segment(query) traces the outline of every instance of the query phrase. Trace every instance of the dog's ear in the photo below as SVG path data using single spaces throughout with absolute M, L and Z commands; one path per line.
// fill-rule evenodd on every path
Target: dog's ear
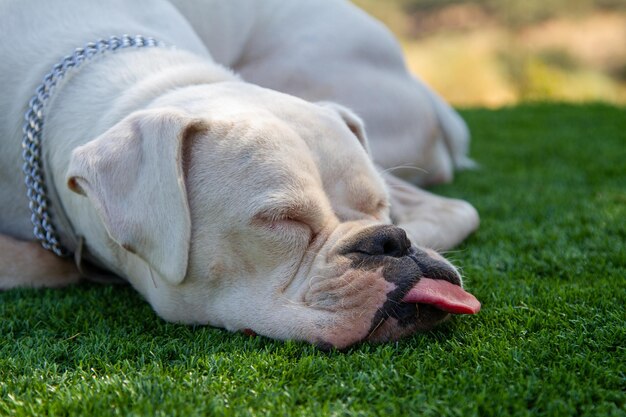
M 193 135 L 204 128 L 203 122 L 189 117 L 174 109 L 153 109 L 133 113 L 97 138 L 73 150 L 67 175 L 67 184 L 71 190 L 89 197 L 111 238 L 126 250 L 142 258 L 155 271 L 168 282 L 175 285 L 181 283 L 186 275 L 191 233 L 191 221 L 184 176 L 183 151 Z
M 369 148 L 368 140 L 365 131 L 364 122 L 352 111 L 346 107 L 336 103 L 327 101 L 323 101 L 317 103 L 317 104 L 335 111 L 339 115 L 359 141 L 368 154 L 371 154 Z

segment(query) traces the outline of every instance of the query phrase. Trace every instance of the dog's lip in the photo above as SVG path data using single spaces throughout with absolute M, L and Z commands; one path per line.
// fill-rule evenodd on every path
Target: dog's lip
M 405 303 L 427 304 L 446 312 L 453 314 L 475 314 L 479 312 L 482 304 L 477 300 L 475 296 L 466 291 L 460 286 L 445 280 L 422 277 L 415 286 L 411 288 L 401 301 Z
M 415 251 L 411 250 L 408 255 L 417 265 L 420 269 L 422 273 L 422 277 L 413 285 L 403 297 L 400 301 L 405 303 L 424 304 L 430 305 L 443 311 L 453 314 L 477 314 L 480 310 L 481 304 L 475 296 L 463 289 L 459 275 L 452 267 L 444 263 L 437 262 L 436 268 L 434 268 L 428 263 L 421 261 Z
M 411 248 L 407 255 L 419 268 L 423 276 L 447 281 L 453 284 L 460 286 L 461 284 L 461 279 L 456 270 L 447 263 L 437 260 L 424 253 L 422 256 L 426 256 L 430 262 L 434 262 L 434 265 L 423 261 L 417 255 L 415 248 Z

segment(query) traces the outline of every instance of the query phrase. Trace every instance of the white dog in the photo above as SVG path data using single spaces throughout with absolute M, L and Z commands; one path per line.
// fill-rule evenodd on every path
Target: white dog
M 383 26 L 344 0 L 122 1 L 14 1 L 0 3 L 0 85 L 0 289 L 21 286 L 57 286 L 76 282 L 81 274 L 71 262 L 41 248 L 32 233 L 31 216 L 52 249 L 74 253 L 79 268 L 86 268 L 85 258 L 131 283 L 166 321 L 199 323 L 342 348 L 363 340 L 388 341 L 435 325 L 452 313 L 475 313 L 481 305 L 462 288 L 459 274 L 447 261 L 425 246 L 445 249 L 457 244 L 478 226 L 478 214 L 468 203 L 430 195 L 389 172 L 419 184 L 450 181 L 454 167 L 467 165 L 468 131 L 459 116 L 429 89 L 407 72 L 398 45 Z M 106 39 L 65 60 L 42 82 L 51 68 L 74 50 L 98 39 Z M 31 204 L 24 191 L 23 146 Z M 30 114 L 24 143 L 22 128 L 26 111 Z M 38 100 L 28 101 L 41 86 Z

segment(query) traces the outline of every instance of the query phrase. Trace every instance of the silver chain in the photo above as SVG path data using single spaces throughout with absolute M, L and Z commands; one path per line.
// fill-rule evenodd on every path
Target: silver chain
M 52 68 L 35 91 L 35 95 L 31 99 L 24 117 L 26 122 L 23 126 L 22 154 L 24 162 L 23 170 L 31 214 L 31 220 L 34 227 L 33 234 L 41 243 L 43 247 L 62 257 L 70 256 L 70 252 L 62 246 L 57 232 L 52 222 L 49 211 L 50 203 L 46 189 L 42 159 L 42 133 L 44 122 L 44 109 L 57 83 L 61 81 L 70 70 L 78 68 L 84 63 L 98 56 L 121 49 L 135 47 L 135 48 L 164 46 L 152 37 L 122 35 L 87 43 L 83 48 L 77 48 L 73 54 L 66 56 Z

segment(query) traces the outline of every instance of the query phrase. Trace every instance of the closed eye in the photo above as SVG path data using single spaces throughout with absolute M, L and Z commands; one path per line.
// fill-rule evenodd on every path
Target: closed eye
M 380 212 L 387 210 L 390 206 L 390 205 L 387 200 L 379 200 L 374 209 L 374 213 L 376 214 L 380 214 Z
M 295 201 L 283 202 L 274 206 L 267 207 L 257 212 L 252 219 L 253 223 L 264 225 L 265 227 L 290 226 L 306 227 L 314 232 L 318 231 L 323 220 L 322 209 L 313 201 L 309 201 L 293 200 Z
M 257 215 L 253 217 L 252 224 L 272 229 L 276 229 L 280 227 L 285 227 L 289 226 L 296 227 L 305 227 L 310 228 L 307 224 L 300 220 L 289 217 L 283 216 L 271 216 Z
M 265 231 L 277 241 L 289 245 L 296 245 L 296 242 L 300 242 L 304 239 L 308 240 L 308 245 L 314 240 L 316 235 L 308 224 L 298 219 L 282 216 L 266 216 L 262 214 L 253 217 L 251 224 L 257 228 Z

